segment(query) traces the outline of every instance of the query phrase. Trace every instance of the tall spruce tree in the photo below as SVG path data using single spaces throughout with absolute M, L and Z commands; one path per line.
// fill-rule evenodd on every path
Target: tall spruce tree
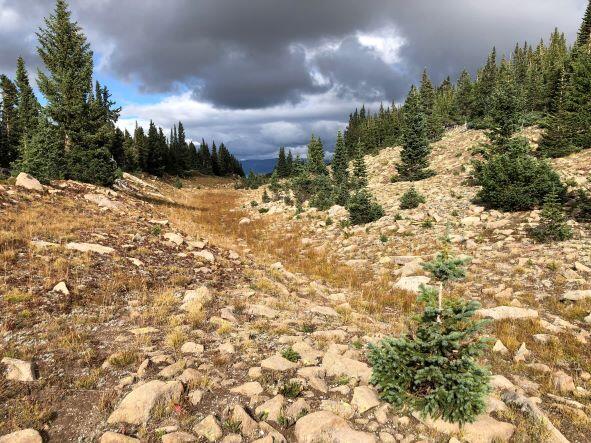
M 310 143 L 308 145 L 308 169 L 311 173 L 316 174 L 320 174 L 327 175 L 327 170 L 326 165 L 324 161 L 324 150 L 323 145 L 321 140 L 312 135 Z
M 474 116 L 478 119 L 484 119 L 489 114 L 490 108 L 490 100 L 496 84 L 497 72 L 497 57 L 496 48 L 493 48 L 484 67 L 479 71 L 474 93 Z
M 433 175 L 432 171 L 428 169 L 429 165 L 428 157 L 430 153 L 430 149 L 427 134 L 426 119 L 421 104 L 420 96 L 416 88 L 413 86 L 410 91 L 404 106 L 404 114 L 403 147 L 401 153 L 401 162 L 397 165 L 398 175 L 397 179 L 401 181 L 415 181 L 424 179 Z
M 367 179 L 367 168 L 365 163 L 363 146 L 360 142 L 358 145 L 357 152 L 353 163 L 352 186 L 357 189 L 363 188 L 367 187 L 368 182 Z
M 580 48 L 588 45 L 591 38 L 591 0 L 588 3 L 583 19 L 583 21 L 580 27 L 575 44 L 575 48 Z
M 64 156 L 64 148 L 63 144 L 58 136 L 58 128 L 49 122 L 48 117 L 41 113 L 37 118 L 38 122 L 35 125 L 35 130 L 29 131 L 23 136 L 22 143 L 22 158 L 15 163 L 15 170 L 22 171 L 30 174 L 42 182 L 46 183 L 55 179 L 64 179 L 66 168 Z
M 438 140 L 441 136 L 444 130 L 441 116 L 435 111 L 436 99 L 436 93 L 431 80 L 426 69 L 423 72 L 419 92 L 422 109 L 426 116 L 427 134 L 429 140 L 434 141 Z
M 488 135 L 494 145 L 499 148 L 505 147 L 514 133 L 519 129 L 522 119 L 523 102 L 521 96 L 520 91 L 515 80 L 514 71 L 504 59 L 499 69 L 495 86 L 490 102 L 490 116 L 492 120 L 492 127 Z
M 1 116 L 2 134 L 3 138 L 1 146 L 0 157 L 0 167 L 9 168 L 14 161 L 18 159 L 20 135 L 18 116 L 18 91 L 15 84 L 5 75 L 0 75 L 0 91 L 2 98 Z
M 286 161 L 286 165 L 288 174 L 288 176 L 292 176 L 294 173 L 294 162 L 293 155 L 291 150 L 289 150 Z
M 31 87 L 23 58 L 19 57 L 17 60 L 17 66 L 15 82 L 18 90 L 18 106 L 17 110 L 18 116 L 18 125 L 20 129 L 20 136 L 25 137 L 35 130 L 38 122 L 40 106 L 38 101 Z
M 341 131 L 338 131 L 337 135 L 334 155 L 332 163 L 332 172 L 334 181 L 336 186 L 342 185 L 347 183 L 348 179 L 348 163 L 347 148 Z
M 278 177 L 283 178 L 287 177 L 289 175 L 288 171 L 287 160 L 284 147 L 280 147 L 276 167 L 276 169 Z
M 108 128 L 103 121 L 94 119 L 95 115 L 91 106 L 101 97 L 92 97 L 93 55 L 86 37 L 77 23 L 72 20 L 71 13 L 65 0 L 57 0 L 54 12 L 45 21 L 45 26 L 37 34 L 39 42 L 38 53 L 47 71 L 38 70 L 38 87 L 47 100 L 46 110 L 51 119 L 57 123 L 60 140 L 63 144 L 68 161 L 68 177 L 78 180 L 104 185 L 111 185 L 116 177 L 116 165 L 104 143 L 109 140 Z
M 217 149 L 215 142 L 215 141 L 212 142 L 211 157 L 211 166 L 213 174 L 219 176 L 220 174 L 220 167 L 218 154 Z

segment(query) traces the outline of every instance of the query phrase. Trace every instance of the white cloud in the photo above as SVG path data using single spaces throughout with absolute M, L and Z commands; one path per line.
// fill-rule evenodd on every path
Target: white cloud
M 22 26 L 22 20 L 20 15 L 14 9 L 10 8 L 6 5 L 4 0 L 0 0 L 0 29 L 4 32 L 9 32 L 17 30 Z
M 405 45 L 405 40 L 397 34 L 395 30 L 391 28 L 385 28 L 373 33 L 357 33 L 358 42 L 362 45 L 374 51 L 383 62 L 390 65 L 400 62 L 399 53 L 400 55 L 400 49 Z
M 180 119 L 185 127 L 188 138 L 222 141 L 241 158 L 269 158 L 275 156 L 279 146 L 294 147 L 296 152 L 303 153 L 312 132 L 325 141 L 325 149 L 332 150 L 337 130 L 343 130 L 346 125 L 345 118 L 354 106 L 348 99 L 339 96 L 334 89 L 323 94 L 306 96 L 299 104 L 286 104 L 257 109 L 229 109 L 217 108 L 210 104 L 196 100 L 190 92 L 171 96 L 152 104 L 131 104 L 123 107 L 119 127 L 132 131 L 136 121 L 146 129 L 150 119 L 167 130 Z M 365 105 L 377 110 L 378 103 Z

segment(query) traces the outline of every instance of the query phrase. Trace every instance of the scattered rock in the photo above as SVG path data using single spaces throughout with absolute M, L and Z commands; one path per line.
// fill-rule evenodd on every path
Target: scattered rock
M 250 397 L 263 393 L 263 388 L 259 382 L 248 382 L 233 388 L 230 391 L 230 392 Z
M 167 232 L 169 233 L 165 233 L 163 237 L 167 240 L 173 243 L 178 246 L 182 245 L 184 241 L 184 238 L 179 234 L 171 232 Z
M 261 368 L 269 370 L 282 372 L 297 368 L 298 366 L 297 364 L 290 361 L 279 355 L 274 355 L 264 360 L 260 363 Z
M 1 363 L 7 366 L 6 379 L 11 380 L 23 382 L 31 382 L 36 380 L 35 372 L 33 364 L 30 362 L 25 361 L 7 357 L 4 357 L 1 361 Z
M 395 288 L 415 293 L 420 293 L 420 287 L 429 283 L 431 278 L 424 276 L 411 276 L 407 277 L 401 277 L 395 285 Z
M 563 294 L 562 299 L 562 300 L 577 301 L 585 300 L 586 299 L 591 298 L 591 290 L 571 290 Z
M 139 443 L 141 440 L 121 434 L 108 431 L 110 432 L 106 432 L 102 435 L 99 443 Z
M 112 248 L 98 244 L 88 243 L 81 243 L 71 242 L 66 244 L 66 249 L 79 251 L 80 252 L 92 252 L 97 253 L 102 255 L 105 254 L 111 254 L 116 251 Z
M 153 380 L 137 387 L 125 397 L 108 419 L 109 424 L 125 423 L 139 425 L 146 423 L 150 419 L 150 414 L 152 409 L 158 401 L 165 401 L 169 400 L 178 401 L 183 391 L 183 387 L 181 383 L 177 381 L 164 382 L 157 380 Z
M 24 189 L 38 191 L 43 193 L 44 189 L 40 182 L 36 178 L 26 173 L 22 172 L 18 174 L 16 180 L 15 185 Z
M 372 434 L 356 431 L 351 428 L 346 420 L 328 411 L 320 411 L 305 416 L 299 419 L 296 423 L 294 433 L 297 443 L 317 443 L 322 442 L 355 443 L 375 443 L 376 439 Z
M 517 319 L 531 319 L 538 318 L 538 314 L 537 310 L 508 306 L 500 306 L 494 308 L 484 309 L 480 309 L 475 313 L 478 315 L 485 318 L 490 318 L 494 320 Z
M 213 415 L 209 415 L 194 427 L 193 430 L 196 434 L 206 439 L 211 442 L 214 442 L 220 439 L 223 435 L 222 429 Z
M 52 290 L 54 292 L 58 292 L 63 294 L 64 295 L 68 296 L 70 293 L 67 287 L 65 282 L 62 281 L 54 286 Z
M 31 429 L 25 429 L 8 434 L 0 437 L 0 443 L 42 443 L 43 441 L 41 436 L 37 430 Z
M 365 363 L 336 354 L 327 352 L 324 357 L 322 363 L 322 367 L 326 369 L 326 374 L 329 376 L 340 376 L 344 375 L 358 379 L 365 383 L 368 383 L 371 376 L 371 368 Z
M 358 412 L 361 414 L 375 407 L 379 406 L 380 403 L 377 394 L 375 390 L 369 386 L 359 386 L 354 389 L 352 401 L 352 405 L 356 407 Z

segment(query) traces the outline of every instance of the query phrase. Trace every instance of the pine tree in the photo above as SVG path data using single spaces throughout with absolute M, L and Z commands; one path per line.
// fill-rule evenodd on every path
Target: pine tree
M 591 38 L 591 1 L 589 1 L 587 6 L 583 20 L 578 33 L 577 38 L 575 45 L 575 48 L 579 48 L 584 47 L 588 45 Z
M 430 141 L 435 141 L 440 138 L 444 130 L 441 116 L 435 112 L 436 94 L 432 83 L 426 69 L 423 72 L 421 83 L 419 91 L 421 106 L 426 117 L 427 135 Z
M 135 151 L 137 152 L 138 158 L 138 168 L 143 171 L 147 171 L 148 159 L 149 155 L 147 139 L 143 128 L 136 123 L 133 140 L 134 140 Z
M 87 128 L 88 106 L 89 98 L 92 92 L 93 54 L 85 36 L 76 22 L 72 21 L 66 0 L 57 0 L 54 12 L 45 21 L 45 29 L 40 29 L 37 34 L 39 42 L 38 53 L 48 72 L 38 70 L 38 87 L 47 100 L 46 108 L 49 115 L 58 125 L 61 132 L 66 152 L 70 149 L 73 143 L 83 143 Z
M 18 91 L 14 83 L 6 75 L 0 75 L 0 90 L 2 97 L 1 119 L 3 141 L 1 146 L 0 157 L 0 167 L 9 168 L 14 161 L 18 159 L 20 135 L 18 113 Z
M 215 141 L 212 143 L 211 158 L 211 166 L 213 174 L 219 176 L 220 174 L 220 170 L 219 159 L 216 146 Z
M 490 106 L 490 100 L 496 84 L 497 72 L 497 59 L 496 48 L 493 48 L 484 67 L 479 71 L 474 93 L 474 100 L 473 104 L 474 108 L 474 116 L 478 119 L 483 119 L 489 114 Z
M 520 127 L 522 116 L 523 103 L 515 80 L 514 73 L 508 63 L 503 60 L 497 76 L 497 81 L 490 102 L 490 116 L 492 120 L 492 127 L 488 135 L 496 148 L 502 148 L 507 144 L 512 136 Z
M 207 143 L 202 139 L 199 149 L 198 153 L 199 165 L 198 169 L 205 174 L 212 174 L 212 166 L 211 155 Z
M 287 177 L 289 174 L 288 175 L 288 170 L 287 161 L 285 153 L 285 149 L 284 147 L 280 147 L 279 152 L 277 163 L 275 168 L 277 172 L 278 177 L 283 178 Z
M 126 129 L 124 132 L 124 140 L 123 144 L 124 160 L 122 166 L 123 170 L 131 172 L 135 171 L 139 169 L 139 155 L 133 138 Z
M 556 192 L 550 192 L 544 200 L 544 204 L 540 215 L 541 219 L 540 223 L 535 227 L 530 230 L 530 236 L 537 241 L 542 243 L 556 241 L 563 241 L 572 238 L 573 234 L 571 229 L 566 222 L 566 217 L 564 213 L 558 196 Z
M 364 157 L 364 153 L 362 144 L 358 142 L 358 147 L 356 155 L 353 163 L 352 186 L 357 189 L 366 188 L 368 183 L 367 178 L 367 170 Z
M 288 176 L 292 176 L 294 173 L 294 162 L 293 155 L 291 150 L 289 150 L 287 157 L 286 164 L 287 172 Z
M 487 348 L 487 339 L 477 337 L 486 324 L 486 320 L 473 320 L 480 306 L 478 302 L 458 299 L 446 299 L 441 302 L 441 295 L 436 289 L 423 286 L 417 301 L 425 305 L 421 316 L 416 318 L 411 331 L 400 338 L 389 337 L 382 340 L 378 346 L 370 346 L 369 360 L 372 366 L 371 383 L 377 386 L 383 399 L 403 412 L 408 409 L 416 411 L 423 417 L 441 418 L 446 421 L 462 424 L 473 422 L 485 409 L 489 386 L 490 373 L 478 364 L 477 360 Z
M 110 152 L 117 164 L 122 168 L 125 163 L 125 152 L 124 148 L 125 138 L 124 133 L 119 128 L 115 128 L 112 132 L 111 141 L 109 148 Z
M 103 185 L 111 185 L 116 177 L 116 165 L 105 145 L 110 141 L 112 126 L 97 116 L 96 110 L 100 105 L 105 106 L 104 96 L 93 97 L 92 85 L 93 55 L 86 38 L 78 24 L 71 19 L 71 14 L 65 0 L 57 0 L 54 12 L 45 21 L 45 28 L 39 30 L 37 34 L 39 42 L 38 53 L 45 66 L 47 73 L 38 69 L 38 86 L 47 101 L 46 109 L 50 118 L 57 123 L 60 140 L 63 144 L 68 161 L 68 178 Z
M 404 118 L 405 124 L 403 134 L 403 147 L 401 153 L 401 162 L 397 165 L 398 175 L 397 179 L 401 181 L 415 181 L 424 179 L 433 175 L 432 171 L 428 169 L 429 164 L 428 157 L 430 150 L 427 134 L 425 114 L 423 113 L 420 101 L 420 95 L 413 85 L 407 98 L 404 109 Z
M 308 145 L 308 169 L 311 173 L 316 174 L 327 174 L 327 170 L 326 166 L 324 162 L 324 150 L 323 145 L 321 140 L 312 135 L 310 143 Z
M 18 115 L 18 126 L 21 132 L 20 136 L 25 137 L 34 131 L 38 122 L 40 106 L 30 85 L 28 76 L 23 58 L 19 57 L 17 61 L 16 81 L 15 81 L 18 92 L 18 107 L 17 111 Z
M 58 128 L 50 123 L 44 114 L 40 114 L 37 118 L 37 122 L 33 131 L 28 131 L 22 140 L 22 158 L 16 162 L 15 167 L 16 171 L 22 171 L 30 174 L 42 182 L 46 183 L 55 179 L 63 179 L 65 175 L 65 170 L 64 147 L 57 134 Z
M 337 135 L 334 155 L 332 163 L 332 172 L 335 186 L 346 185 L 348 181 L 348 169 L 347 148 L 341 131 L 338 131 Z

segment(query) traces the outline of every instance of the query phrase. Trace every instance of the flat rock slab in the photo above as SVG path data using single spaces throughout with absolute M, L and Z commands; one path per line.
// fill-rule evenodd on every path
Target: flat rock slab
M 316 443 L 320 442 L 351 443 L 376 443 L 375 436 L 368 433 L 356 431 L 350 427 L 346 420 L 329 411 L 319 411 L 305 416 L 299 419 L 296 423 L 294 433 L 297 443 Z
M 85 200 L 93 203 L 100 207 L 105 209 L 116 210 L 120 208 L 121 204 L 118 202 L 113 201 L 109 199 L 105 196 L 100 194 L 85 194 L 84 196 Z
M 371 368 L 365 363 L 333 353 L 325 353 L 322 363 L 322 367 L 326 370 L 326 376 L 336 376 L 336 377 L 345 375 L 353 378 L 357 378 L 364 383 L 368 383 L 371 376 Z
M 99 244 L 71 242 L 66 244 L 66 249 L 79 251 L 80 252 L 92 252 L 97 253 L 102 255 L 105 254 L 111 254 L 116 251 L 113 248 L 105 246 Z
M 484 309 L 480 309 L 475 313 L 481 317 L 488 318 L 495 320 L 515 319 L 513 320 L 528 319 L 534 319 L 539 317 L 538 311 L 531 309 L 508 306 L 497 306 L 499 307 Z
M 394 287 L 398 289 L 415 293 L 420 293 L 420 287 L 429 283 L 431 278 L 424 276 L 411 276 L 409 277 L 401 277 L 395 285 Z
M 246 383 L 231 389 L 230 392 L 251 397 L 252 396 L 261 394 L 263 392 L 263 388 L 259 382 L 248 382 Z
M 286 371 L 297 368 L 299 366 L 295 363 L 294 363 L 279 355 L 274 355 L 260 362 L 260 366 L 264 369 L 275 371 L 279 371 L 281 372 Z
M 463 439 L 472 443 L 492 443 L 498 441 L 509 441 L 515 431 L 515 426 L 509 423 L 499 421 L 487 415 L 482 415 L 473 423 L 467 423 L 461 430 L 458 424 L 454 424 L 446 422 L 440 419 L 434 420 L 428 418 L 423 420 L 418 413 L 413 413 L 413 416 L 424 423 L 428 427 L 438 432 L 448 435 L 462 435 Z
M 1 363 L 7 366 L 6 379 L 11 380 L 25 382 L 31 382 L 36 380 L 33 364 L 30 362 L 25 361 L 11 358 L 5 356 L 1 361 Z
M 128 423 L 129 424 L 140 425 L 145 423 L 149 420 L 152 409 L 158 401 L 178 401 L 182 395 L 183 389 L 182 383 L 178 381 L 165 382 L 158 380 L 153 380 L 137 387 L 125 397 L 115 411 L 108 417 L 108 424 Z
M 121 434 L 109 431 L 103 434 L 99 442 L 100 443 L 138 443 L 141 441 L 138 439 Z
M 43 441 L 41 436 L 37 430 L 31 429 L 25 429 L 8 434 L 0 437 L 0 443 L 42 443 Z
M 279 312 L 267 306 L 263 305 L 253 305 L 247 310 L 247 314 L 259 317 L 263 317 L 273 319 L 279 316 Z
M 571 290 L 573 291 L 568 291 L 562 296 L 562 300 L 577 301 L 585 300 L 586 299 L 591 298 L 591 290 Z

